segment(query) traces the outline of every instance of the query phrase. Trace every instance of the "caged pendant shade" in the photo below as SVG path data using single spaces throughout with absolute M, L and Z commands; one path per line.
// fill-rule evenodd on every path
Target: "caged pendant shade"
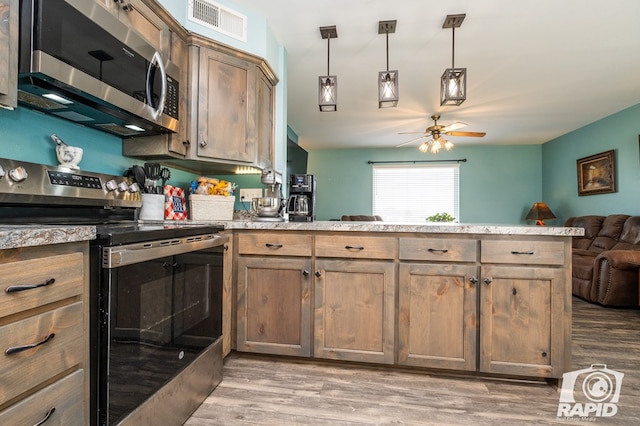
M 390 33 L 395 33 L 397 21 L 395 20 L 390 21 L 379 21 L 378 34 L 386 34 L 386 71 L 382 71 L 378 73 L 378 96 L 379 108 L 392 107 L 396 107 L 399 99 L 398 88 L 398 70 L 390 71 L 389 68 L 389 51 L 388 42 Z
M 451 105 L 458 106 L 466 100 L 466 94 L 467 82 L 466 84 L 467 73 L 466 68 L 455 68 L 455 29 L 461 26 L 466 14 L 459 14 L 457 15 L 448 15 L 444 21 L 443 28 L 452 28 L 452 67 L 445 70 L 441 78 L 440 96 L 441 106 Z
M 327 75 L 323 76 L 319 76 L 318 87 L 318 98 L 319 108 L 321 112 L 333 112 L 337 111 L 337 76 L 330 75 L 330 38 L 337 38 L 337 31 L 336 26 L 328 26 L 326 27 L 320 27 L 320 31 L 322 39 L 327 39 Z

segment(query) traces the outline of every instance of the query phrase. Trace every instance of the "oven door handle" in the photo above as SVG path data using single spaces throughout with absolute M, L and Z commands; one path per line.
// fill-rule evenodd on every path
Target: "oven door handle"
M 109 269 L 115 268 L 180 254 L 207 249 L 224 245 L 229 242 L 229 236 L 220 234 L 209 234 L 202 236 L 181 238 L 175 239 L 110 247 L 103 248 L 103 267 Z

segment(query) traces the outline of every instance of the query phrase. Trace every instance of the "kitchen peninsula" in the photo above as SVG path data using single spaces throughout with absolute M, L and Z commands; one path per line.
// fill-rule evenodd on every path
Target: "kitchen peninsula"
M 241 351 L 461 371 L 492 376 L 558 379 L 571 368 L 571 236 L 582 234 L 583 230 L 557 227 L 485 225 L 479 224 L 400 224 L 384 222 L 348 222 L 276 223 L 233 221 L 224 224 L 234 235 L 234 266 L 237 309 L 235 334 L 236 350 Z

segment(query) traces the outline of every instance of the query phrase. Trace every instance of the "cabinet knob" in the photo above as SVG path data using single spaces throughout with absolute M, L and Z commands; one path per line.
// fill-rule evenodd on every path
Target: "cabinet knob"
M 190 146 L 190 140 L 186 140 L 181 143 L 185 146 Z
M 491 277 L 487 277 L 485 278 L 484 278 L 483 282 L 488 285 L 492 283 L 492 279 Z
M 207 146 L 207 142 L 203 139 L 201 139 L 199 143 L 200 147 L 205 147 Z
M 469 280 L 472 285 L 476 285 L 478 283 L 478 279 L 474 276 L 472 276 Z
M 307 270 L 303 270 L 302 274 L 306 277 L 310 275 L 310 272 Z
M 314 275 L 319 278 L 320 276 L 321 278 L 322 274 L 320 271 L 316 271 Z

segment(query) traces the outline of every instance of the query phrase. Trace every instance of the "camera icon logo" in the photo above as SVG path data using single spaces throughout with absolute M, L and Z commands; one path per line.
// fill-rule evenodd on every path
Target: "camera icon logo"
M 589 368 L 563 373 L 563 381 L 560 396 L 557 417 L 592 417 L 611 417 L 617 413 L 617 404 L 619 400 L 624 374 L 608 368 L 603 364 L 593 364 Z

